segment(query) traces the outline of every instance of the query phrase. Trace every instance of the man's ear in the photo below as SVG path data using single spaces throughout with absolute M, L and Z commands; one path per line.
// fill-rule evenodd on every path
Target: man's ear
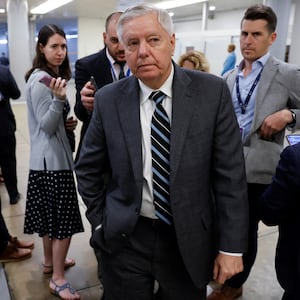
M 175 47 L 176 38 L 175 40 L 175 36 L 174 32 L 170 38 L 171 45 L 172 49 L 172 55 L 174 55 Z
M 277 33 L 275 32 L 274 31 L 271 35 L 271 41 L 270 45 L 272 45 L 275 41 L 277 37 Z

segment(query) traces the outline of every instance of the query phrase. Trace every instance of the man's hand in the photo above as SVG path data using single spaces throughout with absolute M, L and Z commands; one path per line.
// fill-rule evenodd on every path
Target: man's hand
M 215 260 L 213 273 L 214 279 L 217 283 L 222 284 L 228 279 L 229 279 L 234 275 L 243 271 L 243 265 L 242 256 L 234 256 L 221 253 L 219 253 Z
M 76 128 L 78 122 L 77 119 L 71 116 L 71 117 L 68 118 L 65 122 L 66 129 L 69 131 L 74 131 Z
M 94 107 L 94 97 L 95 91 L 93 86 L 89 80 L 82 89 L 80 93 L 81 97 L 81 100 L 83 105 L 87 111 L 92 112 Z
M 260 134 L 261 138 L 265 139 L 269 139 L 273 136 L 272 135 L 280 131 L 285 128 L 287 124 L 291 123 L 293 119 L 292 116 L 291 112 L 287 109 L 283 109 L 283 110 L 277 112 L 265 118 L 260 128 Z

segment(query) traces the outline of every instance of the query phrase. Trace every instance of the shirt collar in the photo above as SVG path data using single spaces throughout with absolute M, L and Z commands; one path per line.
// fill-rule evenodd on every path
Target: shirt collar
M 159 90 L 163 92 L 163 93 L 167 95 L 167 97 L 172 98 L 172 85 L 174 73 L 174 67 L 172 63 L 170 75 L 160 88 L 156 90 Z M 144 103 L 148 99 L 150 95 L 154 90 L 149 87 L 143 83 L 139 78 L 138 80 L 140 88 L 140 93 L 141 97 L 140 98 L 142 103 Z
M 266 54 L 259 58 L 255 61 L 254 61 L 252 65 L 253 65 L 253 68 L 256 68 L 260 66 L 260 67 L 264 67 L 266 63 L 270 56 L 270 54 L 268 51 Z M 239 65 L 239 72 L 241 72 L 244 66 L 244 61 L 243 59 Z
M 106 48 L 106 55 L 112 67 L 114 65 L 115 61 L 115 60 L 110 54 L 107 47 Z
M 109 61 L 111 66 L 114 66 L 116 62 L 116 61 L 111 55 L 109 52 L 107 46 L 106 48 L 106 55 Z M 127 66 L 126 61 L 124 65 L 125 66 Z

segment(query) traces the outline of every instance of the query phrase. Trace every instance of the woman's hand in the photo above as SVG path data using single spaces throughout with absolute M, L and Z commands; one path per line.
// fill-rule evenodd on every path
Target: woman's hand
M 61 78 L 62 77 L 57 77 L 59 78 L 52 78 L 52 79 L 49 86 L 52 90 L 54 95 L 60 100 L 65 101 L 67 97 L 66 96 L 67 84 L 66 80 Z

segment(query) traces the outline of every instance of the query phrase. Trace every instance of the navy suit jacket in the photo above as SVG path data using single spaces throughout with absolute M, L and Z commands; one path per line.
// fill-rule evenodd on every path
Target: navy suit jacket
M 74 111 L 78 119 L 83 122 L 82 126 L 81 135 L 82 138 L 87 128 L 90 121 L 91 114 L 86 110 L 81 101 L 81 97 L 80 92 L 84 86 L 90 79 L 91 75 L 95 78 L 98 88 L 100 88 L 109 83 L 113 82 L 111 71 L 111 66 L 109 61 L 106 55 L 106 47 L 100 51 L 96 53 L 82 58 L 76 61 L 75 68 L 75 74 L 76 96 L 76 101 Z
M 20 91 L 15 80 L 8 67 L 0 65 L 0 90 L 2 97 L 0 103 L 0 136 L 5 136 L 14 134 L 16 128 L 16 124 L 14 114 L 11 107 L 10 99 L 16 99 L 20 97 Z
M 174 75 L 172 87 L 172 120 L 170 162 L 171 166 L 170 181 L 170 197 L 178 245 L 186 267 L 195 284 L 203 288 L 211 278 L 214 258 L 218 249 L 230 252 L 244 252 L 247 248 L 248 208 L 244 162 L 239 130 L 233 109 L 230 93 L 224 80 L 213 75 L 196 71 L 186 70 L 174 65 Z M 94 110 L 91 121 L 85 136 L 76 168 L 79 191 L 87 207 L 87 216 L 94 230 L 91 241 L 92 245 L 108 251 L 121 251 L 137 222 L 142 202 L 143 169 L 140 116 L 140 90 L 137 78 L 133 76 L 105 86 L 96 93 Z M 103 175 L 107 170 L 111 170 L 111 178 L 107 185 L 103 182 Z
M 262 221 L 268 225 L 279 225 L 279 234 L 276 252 L 275 264 L 278 281 L 285 290 L 294 291 L 298 288 L 300 277 L 300 240 L 299 236 L 300 226 L 300 220 L 299 216 L 300 206 L 300 143 L 293 146 L 289 146 L 283 150 L 273 181 L 264 193 L 261 199 L 261 213 Z

